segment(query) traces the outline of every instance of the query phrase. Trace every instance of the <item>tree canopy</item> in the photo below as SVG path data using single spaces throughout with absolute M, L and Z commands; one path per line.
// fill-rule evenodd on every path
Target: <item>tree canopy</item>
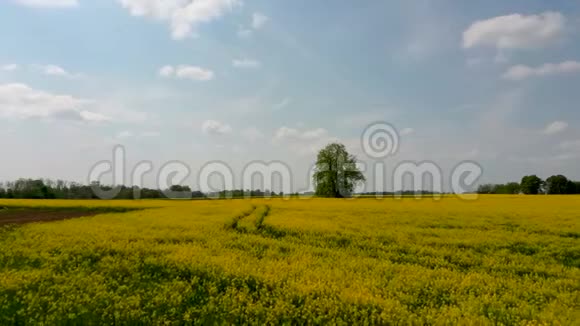
M 519 194 L 521 189 L 520 183 L 514 182 L 510 182 L 505 184 L 483 184 L 479 186 L 477 192 L 481 194 Z
M 522 178 L 521 185 L 521 191 L 525 194 L 537 194 L 541 193 L 542 188 L 544 184 L 544 183 L 541 178 L 535 175 L 528 175 L 530 176 L 525 176 Z
M 546 192 L 549 194 L 567 194 L 573 192 L 575 187 L 573 183 L 566 177 L 562 175 L 554 175 L 546 179 L 545 183 L 546 187 Z
M 328 145 L 318 153 L 316 164 L 316 168 L 313 179 L 316 190 L 315 195 L 323 197 L 328 197 L 341 198 L 351 196 L 356 186 L 365 181 L 365 177 L 356 166 L 356 157 L 348 153 L 344 145 L 339 143 L 333 143 Z

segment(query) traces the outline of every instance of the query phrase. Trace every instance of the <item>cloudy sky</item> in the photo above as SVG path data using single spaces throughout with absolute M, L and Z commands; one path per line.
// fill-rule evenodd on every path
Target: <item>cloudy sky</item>
M 192 181 L 203 164 L 218 159 L 231 165 L 235 173 L 252 160 L 279 160 L 291 166 L 297 186 L 304 183 L 317 150 L 330 141 L 340 140 L 364 162 L 375 162 L 361 151 L 360 136 L 367 124 L 386 120 L 400 132 L 399 153 L 384 160 L 390 168 L 401 161 L 434 161 L 446 172 L 465 159 L 479 163 L 485 170 L 480 182 L 519 180 L 523 174 L 535 173 L 543 177 L 558 173 L 580 180 L 580 2 L 567 0 L 461 1 L 440 0 L 394 1 L 296 1 L 198 0 L 4 0 L 0 4 L 0 181 L 23 177 L 47 177 L 86 182 L 89 169 L 98 161 L 109 160 L 116 143 L 125 146 L 129 168 L 141 160 L 151 160 L 157 168 L 169 161 L 180 160 L 192 167 Z

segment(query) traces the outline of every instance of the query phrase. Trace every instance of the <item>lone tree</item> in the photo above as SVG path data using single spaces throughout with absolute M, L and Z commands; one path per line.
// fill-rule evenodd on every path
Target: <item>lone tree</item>
M 313 178 L 314 184 L 316 188 L 316 196 L 340 198 L 351 196 L 356 186 L 360 183 L 365 181 L 365 177 L 356 166 L 356 157 L 348 153 L 344 145 L 337 143 L 333 143 L 328 145 L 318 153 L 315 172 Z

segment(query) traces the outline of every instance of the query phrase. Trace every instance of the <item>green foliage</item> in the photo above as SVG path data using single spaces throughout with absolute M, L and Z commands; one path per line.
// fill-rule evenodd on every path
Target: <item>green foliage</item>
M 521 187 L 519 183 L 515 182 L 509 182 L 511 183 L 507 183 L 499 193 L 506 194 L 519 194 L 521 190 Z
M 530 176 L 525 176 L 522 178 L 520 186 L 521 186 L 521 191 L 525 194 L 529 194 L 533 195 L 538 194 L 540 193 L 544 184 L 544 182 L 538 176 L 534 175 L 528 175 Z
M 358 184 L 365 181 L 365 177 L 356 166 L 356 157 L 348 153 L 344 145 L 337 143 L 333 143 L 328 145 L 318 153 L 316 164 L 316 170 L 313 177 L 316 189 L 315 196 L 326 197 L 332 197 L 337 198 L 350 197 Z
M 252 190 L 248 189 L 242 190 L 244 189 L 234 189 L 232 190 L 225 190 L 218 192 L 209 193 L 207 197 L 214 198 L 226 199 L 239 198 L 264 198 L 264 197 L 268 198 L 273 197 L 284 196 L 283 192 L 278 193 L 271 191 L 267 189 L 263 191 L 258 189 Z
M 545 183 L 546 188 L 546 192 L 549 194 L 567 194 L 571 190 L 569 187 L 569 181 L 565 176 L 561 175 L 555 175 L 548 178 Z
M 580 182 L 574 182 L 562 175 L 556 175 L 549 177 L 544 183 L 538 176 L 533 175 L 524 177 L 521 184 L 510 182 L 506 184 L 483 184 L 478 187 L 477 193 L 482 194 L 517 194 L 521 193 L 528 194 L 537 194 L 541 192 L 552 195 L 571 194 L 580 194 Z
M 580 182 L 569 181 L 568 185 L 567 189 L 568 187 L 569 194 L 580 194 Z
M 506 184 L 484 184 L 479 186 L 477 192 L 480 194 L 519 194 L 521 189 L 520 184 L 515 182 L 510 182 Z
M 0 198 L 33 199 L 98 199 L 95 195 L 91 187 L 97 186 L 104 190 L 109 190 L 114 189 L 110 186 L 104 185 L 94 182 L 90 185 L 85 185 L 73 182 L 68 182 L 60 180 L 55 181 L 47 179 L 26 179 L 22 178 L 12 182 L 0 183 Z M 167 198 L 162 190 L 136 187 L 119 186 L 119 191 L 114 199 L 156 199 Z M 189 186 L 176 185 L 172 185 L 168 190 L 173 197 L 178 198 L 206 198 L 205 194 L 199 191 L 192 191 Z M 134 197 L 137 192 L 138 198 Z

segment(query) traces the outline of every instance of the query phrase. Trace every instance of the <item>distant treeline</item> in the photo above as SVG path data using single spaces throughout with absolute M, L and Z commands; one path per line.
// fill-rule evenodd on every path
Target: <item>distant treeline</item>
M 206 194 L 206 197 L 211 198 L 245 198 L 249 197 L 253 198 L 268 197 L 273 197 L 284 196 L 284 192 L 277 193 L 273 191 L 267 190 L 264 191 L 260 190 L 248 190 L 239 189 L 235 190 L 227 190 L 218 192 L 214 192 Z M 298 196 L 298 193 L 288 194 L 291 196 Z
M 566 177 L 562 175 L 554 175 L 544 180 L 535 175 L 529 175 L 522 178 L 521 182 L 511 182 L 504 184 L 486 184 L 480 185 L 477 191 L 480 194 L 560 194 L 580 194 L 580 182 L 570 180 Z
M 29 199 L 100 199 L 93 191 L 92 186 L 78 183 L 59 180 L 37 179 L 20 179 L 16 181 L 0 183 L 0 198 Z M 192 190 L 189 186 L 175 185 L 166 190 L 121 186 L 114 199 L 146 199 L 187 198 L 197 199 L 210 198 L 241 198 L 280 197 L 286 195 L 281 192 L 277 193 L 269 190 L 245 190 L 241 189 L 207 193 Z M 483 184 L 478 187 L 477 193 L 482 194 L 580 194 L 580 182 L 570 180 L 562 175 L 555 175 L 543 180 L 535 175 L 522 177 L 521 182 L 511 182 L 504 184 Z M 371 196 L 381 195 L 385 196 L 402 195 L 413 195 L 417 194 L 428 195 L 438 194 L 431 191 L 411 191 L 381 192 L 370 192 L 360 193 L 356 195 Z M 314 195 L 310 192 L 299 194 L 295 192 L 289 196 Z M 98 185 L 103 190 L 112 190 L 111 186 Z
M 436 192 L 424 190 L 415 191 L 413 190 L 404 190 L 406 191 L 384 192 L 367 192 L 357 193 L 357 195 L 364 196 L 390 196 L 401 195 L 405 196 L 426 195 L 433 195 L 446 194 L 444 193 Z
M 94 192 L 91 185 L 85 185 L 78 183 L 59 180 L 55 181 L 46 179 L 20 179 L 13 182 L 0 183 L 0 198 L 29 199 L 100 199 Z M 238 190 L 224 191 L 206 194 L 200 191 L 192 191 L 189 186 L 175 185 L 166 190 L 134 187 L 121 186 L 117 194 L 113 199 L 150 199 L 173 198 L 189 198 L 198 199 L 211 197 L 213 198 L 270 197 L 283 195 L 283 193 L 278 193 L 267 190 Z M 114 187 L 96 184 L 103 190 L 110 190 Z
M 84 185 L 79 183 L 60 180 L 55 181 L 46 179 L 21 179 L 11 182 L 0 183 L 0 198 L 31 199 L 97 199 L 90 185 Z M 140 198 L 163 198 L 163 194 L 160 190 L 145 188 L 140 188 Z M 122 186 L 118 194 L 115 198 L 120 199 L 133 199 L 135 188 L 131 187 Z M 110 190 L 112 187 L 103 186 L 102 190 Z

